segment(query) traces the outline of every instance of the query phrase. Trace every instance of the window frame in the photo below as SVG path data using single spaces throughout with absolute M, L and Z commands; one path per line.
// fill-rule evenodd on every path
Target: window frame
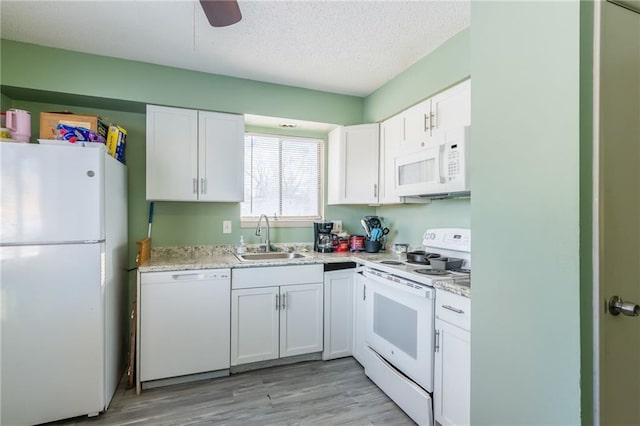
M 285 140 L 294 140 L 317 141 L 319 158 L 318 165 L 319 186 L 318 191 L 318 216 L 311 218 L 307 216 L 301 217 L 292 216 L 280 217 L 281 216 L 274 217 L 272 213 L 265 212 L 269 218 L 270 227 L 297 228 L 312 227 L 314 222 L 320 220 L 324 217 L 325 169 L 325 151 L 326 139 L 319 137 L 291 136 L 287 135 L 255 132 L 244 132 L 245 136 L 267 137 L 277 139 L 280 141 Z M 257 226 L 259 216 L 242 216 L 242 209 L 240 206 L 240 228 L 253 228 Z

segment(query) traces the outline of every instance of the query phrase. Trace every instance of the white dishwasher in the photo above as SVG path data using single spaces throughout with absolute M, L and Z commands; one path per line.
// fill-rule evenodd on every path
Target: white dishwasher
M 140 380 L 144 382 L 226 369 L 230 368 L 230 289 L 231 279 L 230 269 L 215 269 L 211 270 L 159 272 L 141 273 L 140 308 Z

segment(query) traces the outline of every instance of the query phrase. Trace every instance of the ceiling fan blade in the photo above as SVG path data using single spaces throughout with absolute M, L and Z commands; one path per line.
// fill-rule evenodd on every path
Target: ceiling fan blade
M 237 23 L 242 19 L 242 15 L 240 9 L 236 0 L 200 0 L 201 5 L 206 16 L 211 26 L 216 27 L 225 27 Z

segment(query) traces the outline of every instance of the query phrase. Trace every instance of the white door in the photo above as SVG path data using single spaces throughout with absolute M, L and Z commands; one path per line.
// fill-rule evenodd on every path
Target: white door
M 433 132 L 462 127 L 471 125 L 471 80 L 465 80 L 465 81 L 442 92 L 434 96 L 431 101 L 433 119 L 431 124 Z
M 182 201 L 197 201 L 198 187 L 198 112 L 193 110 L 147 105 L 146 142 L 146 199 L 151 200 Z
M 198 149 L 199 175 L 199 201 L 232 202 L 240 202 L 244 200 L 244 117 L 241 115 L 199 111 L 199 145 Z
M 435 289 L 427 287 L 418 289 L 364 272 L 367 282 L 368 296 L 372 300 L 367 304 L 366 323 L 366 344 L 399 370 L 411 378 L 429 392 L 433 392 L 434 314 L 434 307 Z
M 18 243 L 35 243 L 96 241 L 104 239 L 103 204 L 104 206 L 104 147 L 85 148 L 31 144 L 10 144 L 2 143 L 0 147 L 0 193 L 2 209 L 0 209 L 0 240 L 3 244 Z
M 352 126 L 340 127 L 329 133 L 328 198 L 328 204 L 374 204 L 378 202 L 378 167 L 379 145 L 379 127 L 377 123 Z
M 60 245 L 0 247 L 1 365 L 1 414 L 0 425 L 24 424 L 35 424 L 98 412 L 104 409 L 104 309 L 102 295 L 100 261 L 103 244 L 79 244 L 75 245 Z
M 366 280 L 361 273 L 356 273 L 355 281 L 354 302 L 354 324 L 353 331 L 354 335 L 353 340 L 353 356 L 363 367 L 367 367 L 367 357 L 369 352 L 366 348 L 366 344 L 365 340 L 366 336 L 366 316 L 368 299 L 367 301 L 367 289 Z
M 434 382 L 434 418 L 443 426 L 470 425 L 470 332 L 457 327 L 446 322 L 436 319 L 436 327 L 438 334 L 436 339 L 437 345 L 435 355 Z
M 381 204 L 400 203 L 403 201 L 395 194 L 395 158 L 399 153 L 401 149 L 401 143 L 403 135 L 403 122 L 404 118 L 400 115 L 396 115 L 381 123 L 380 128 L 380 156 L 379 179 L 379 193 L 378 202 Z
M 280 358 L 285 357 L 323 351 L 323 283 L 316 284 L 307 284 L 293 285 L 280 287 Z
M 265 287 L 248 289 L 232 290 L 231 297 L 231 366 L 236 365 L 273 359 L 277 359 L 279 355 L 279 318 L 280 308 L 278 287 Z
M 429 143 L 431 135 L 431 120 L 432 114 L 431 99 L 428 99 L 415 105 L 401 113 L 403 130 L 400 145 L 400 150 L 404 152 L 412 152 L 420 150 Z
M 640 1 L 626 1 L 627 6 L 637 6 L 635 11 L 602 1 L 601 80 L 600 92 L 599 179 L 599 272 L 600 294 L 596 318 L 600 318 L 599 352 L 600 356 L 599 386 L 600 404 L 600 425 L 640 425 L 640 322 L 640 318 L 621 315 L 614 316 L 605 311 L 605 306 L 612 296 L 617 296 L 633 305 L 640 304 L 640 198 L 640 73 Z
M 352 355 L 353 339 L 353 311 L 354 270 L 325 272 L 324 291 L 324 344 L 323 359 L 325 360 L 338 358 Z
M 185 272 L 169 272 L 147 273 L 141 275 L 140 320 L 140 376 L 142 381 L 153 380 L 212 371 L 229 368 L 230 314 L 230 273 L 226 272 L 227 279 L 212 279 L 208 271 L 189 271 Z

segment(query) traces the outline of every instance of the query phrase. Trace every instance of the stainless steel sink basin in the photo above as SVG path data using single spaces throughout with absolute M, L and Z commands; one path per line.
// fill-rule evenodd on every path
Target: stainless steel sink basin
M 242 261 L 255 261 L 278 260 L 284 260 L 305 258 L 306 256 L 300 253 L 271 252 L 266 253 L 256 253 L 240 254 L 236 254 L 237 258 Z

